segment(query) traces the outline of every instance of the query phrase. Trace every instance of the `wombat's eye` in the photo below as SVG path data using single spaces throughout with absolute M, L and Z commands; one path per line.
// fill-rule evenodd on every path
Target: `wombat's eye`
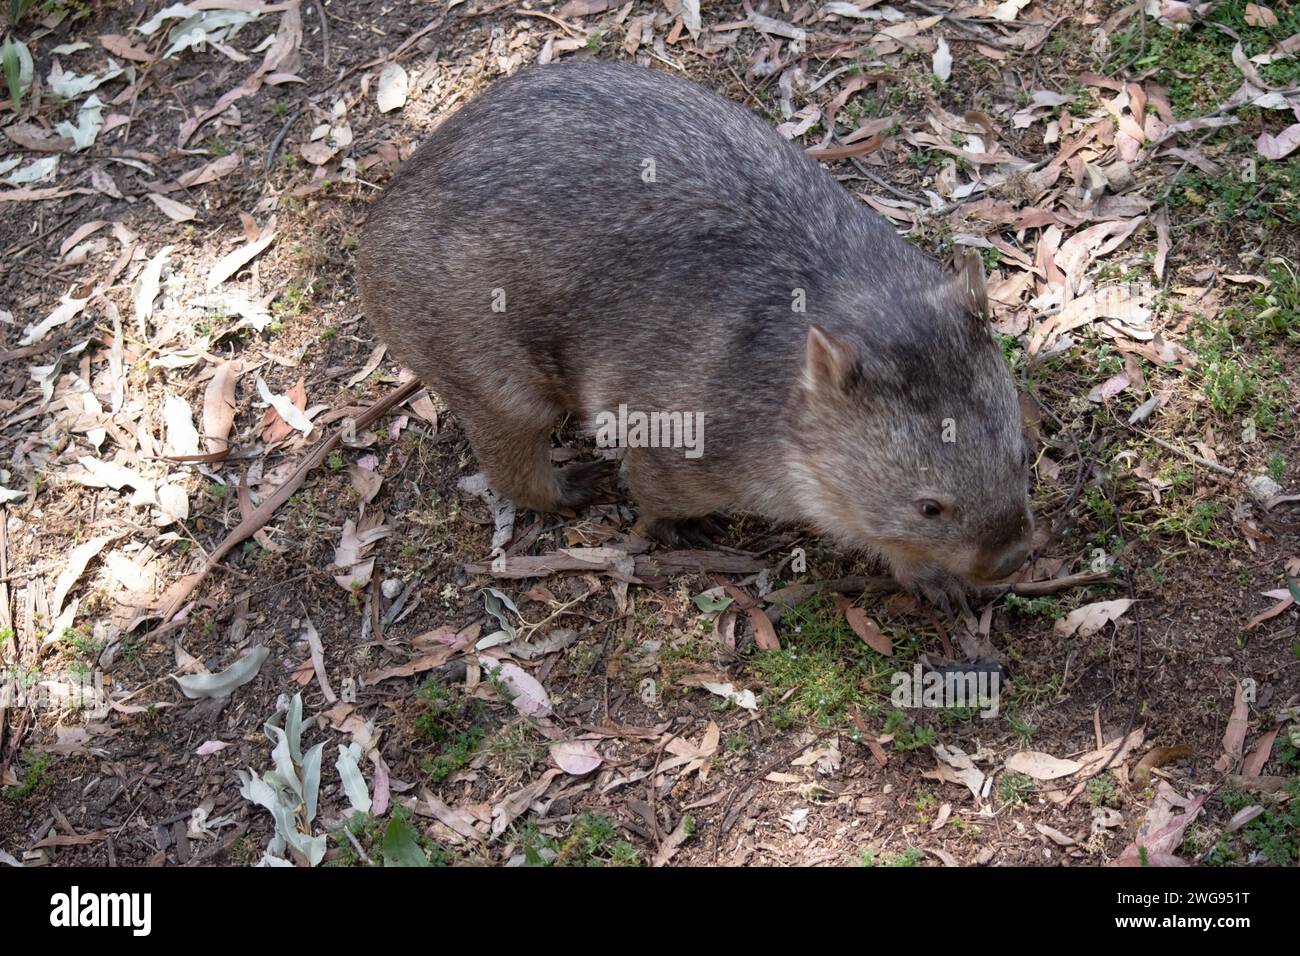
M 930 518 L 938 518 L 943 512 L 943 508 L 940 503 L 931 499 L 919 499 L 915 503 L 918 512 L 925 517 Z

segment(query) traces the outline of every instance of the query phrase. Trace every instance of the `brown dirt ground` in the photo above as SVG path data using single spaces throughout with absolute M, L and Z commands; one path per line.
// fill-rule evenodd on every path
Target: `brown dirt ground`
M 1059 637 L 1050 617 L 1014 612 L 994 599 L 986 631 L 1011 668 L 1017 725 L 918 711 L 908 716 L 940 743 L 975 755 L 994 783 L 982 809 L 965 787 L 924 777 L 937 766 L 929 747 L 865 746 L 884 731 L 887 707 L 849 708 L 824 725 L 797 715 L 756 662 L 753 636 L 742 614 L 729 650 L 690 599 L 719 582 L 714 574 L 683 574 L 632 587 L 621 614 L 607 578 L 584 574 L 498 582 L 463 568 L 488 554 L 492 520 L 485 505 L 456 488 L 477 467 L 453 414 L 388 416 L 334 464 L 373 454 L 383 484 L 374 502 L 395 532 L 374 547 L 374 580 L 410 583 L 403 617 L 371 629 L 377 590 L 349 595 L 329 573 L 342 527 L 360 508 L 346 468 L 320 466 L 268 526 L 274 550 L 248 542 L 201 583 L 182 622 L 153 632 L 157 619 L 136 623 L 100 557 L 80 579 L 78 627 L 111 637 L 110 688 L 136 708 L 88 723 L 73 710 L 9 711 L 0 738 L 0 765 L 13 785 L 42 753 L 49 766 L 33 794 L 0 799 L 0 850 L 37 864 L 253 864 L 273 833 L 269 815 L 240 798 L 236 770 L 271 766 L 262 726 L 284 694 L 303 693 L 309 744 L 327 741 L 318 833 L 347 806 L 332 767 L 348 716 L 373 722 L 395 803 L 414 800 L 419 831 L 463 862 L 504 863 L 531 845 L 563 848 L 579 813 L 603 813 L 646 862 L 655 858 L 688 814 L 693 824 L 670 864 L 842 865 L 919 849 L 926 864 L 1100 864 L 1114 859 L 1140 827 L 1157 783 L 1132 780 L 1137 759 L 1154 746 L 1185 747 L 1155 772 L 1185 795 L 1213 792 L 1237 677 L 1256 681 L 1246 751 L 1300 693 L 1300 619 L 1293 608 L 1245 632 L 1300 551 L 1295 510 L 1254 506 L 1236 482 L 1143 439 L 1120 424 L 1148 393 L 1135 387 L 1100 407 L 1080 398 L 1109 375 L 1087 356 L 1030 379 L 1047 415 L 1039 433 L 1060 474 L 1039 476 L 1035 508 L 1057 519 L 1044 553 L 1076 572 L 1117 534 L 1105 495 L 1121 510 L 1137 607 L 1089 638 Z M 302 6 L 301 83 L 265 87 L 203 127 L 183 151 L 176 148 L 178 122 L 240 82 L 259 61 L 254 48 L 277 29 L 277 13 L 248 24 L 232 44 L 252 57 L 246 64 L 211 51 L 156 63 L 132 102 L 130 131 L 61 161 L 59 184 L 87 187 L 92 166 L 111 172 L 122 199 L 99 192 L 0 206 L 0 302 L 16 320 L 0 327 L 0 465 L 37 493 L 6 506 L 8 667 L 66 668 L 78 655 L 66 640 L 42 649 L 34 590 L 51 591 L 72 547 L 102 533 L 150 569 L 155 596 L 193 569 L 240 519 L 235 494 L 218 491 L 248 466 L 283 475 L 308 447 L 299 437 L 263 442 L 253 373 L 239 377 L 232 458 L 209 469 L 170 466 L 189 494 L 190 514 L 181 526 L 159 527 L 122 492 L 84 487 L 67 477 L 93 448 L 63 413 L 64 379 L 46 411 L 28 369 L 56 352 L 11 357 L 23 325 L 46 315 L 69 288 L 103 280 L 122 248 L 113 238 L 81 264 L 61 261 L 58 246 L 82 221 L 121 222 L 138 236 L 138 251 L 105 295 L 122 316 L 128 396 L 144 403 L 102 446 L 137 454 L 136 421 L 159 444 L 167 392 L 200 409 L 212 358 L 240 359 L 280 395 L 302 378 L 309 406 L 367 407 L 398 385 L 391 361 L 349 385 L 377 344 L 358 311 L 352 253 L 368 200 L 438 119 L 567 32 L 543 16 L 512 15 L 513 4 L 467 2 L 442 15 L 442 4 L 353 2 L 325 5 L 330 63 L 324 63 L 321 8 Z M 902 130 L 924 130 L 931 96 L 950 113 L 993 112 L 1017 90 L 1064 89 L 1089 67 L 1087 34 L 1120 6 L 1050 3 L 1031 12 L 1072 41 L 990 59 L 969 37 L 996 35 L 987 17 L 940 25 L 959 67 L 940 91 L 927 84 L 929 53 L 883 56 Z M 579 633 L 568 649 L 525 664 L 547 689 L 555 715 L 539 723 L 504 703 L 478 668 L 455 662 L 417 676 L 360 685 L 361 676 L 429 652 L 428 633 L 486 623 L 478 590 L 489 583 L 510 593 L 530 621 L 593 589 L 561 622 Z M 1253 475 L 1280 451 L 1283 489 L 1299 485 L 1297 345 L 1284 337 L 1267 345 L 1279 361 L 1283 414 L 1246 444 L 1239 420 L 1210 410 L 1188 375 L 1147 365 L 1148 388 L 1168 389 L 1169 403 L 1148 426 L 1166 440 Z M 1212 285 L 1221 308 L 1246 294 L 1222 275 L 1262 271 L 1248 250 L 1298 238 L 1286 225 L 1268 237 L 1233 224 L 1180 230 L 1177 207 L 1166 288 Z M 1113 795 L 1085 794 L 1064 807 L 1040 784 L 1009 800 L 1005 760 L 1024 748 L 1070 758 L 1140 726 L 1145 743 L 1118 765 Z M 234 284 L 273 299 L 274 329 L 253 334 L 181 304 L 218 258 L 246 239 L 241 213 L 263 223 L 275 212 L 279 238 Z M 484 825 L 493 807 L 552 768 L 546 743 L 593 732 L 604 764 L 584 778 L 560 774 L 499 841 L 463 841 L 432 813 L 429 793 Z M 740 101 L 774 110 L 778 82 L 747 73 L 765 37 L 742 29 L 731 46 L 705 55 L 681 41 L 662 48 L 692 77 Z M 416 689 L 430 676 L 479 702 L 475 725 L 487 741 L 464 767 L 434 782 L 428 762 L 446 750 L 420 731 L 432 705 Z M 616 497 L 578 517 L 520 515 L 514 551 L 534 555 L 571 545 L 621 541 L 632 525 L 627 500 Z M 854 558 L 822 550 L 811 536 L 737 519 L 723 543 L 772 567 L 798 542 L 810 552 L 809 580 L 875 572 Z M 937 658 L 965 623 L 871 592 L 863 605 L 886 632 Z M 182 649 L 215 673 L 259 643 L 272 651 L 257 677 L 225 699 L 189 702 L 175 685 Z M 44 77 L 52 46 L 83 36 L 127 32 L 157 5 L 104 3 L 32 43 Z M 57 347 L 96 338 L 64 371 L 102 376 L 115 330 L 99 301 L 51 337 Z M 898 135 L 883 148 L 872 173 L 910 195 L 934 187 L 941 166 Z M 242 166 L 211 184 L 168 193 L 198 209 L 192 223 L 172 223 L 144 195 L 227 151 L 242 156 Z M 317 182 L 299 149 L 340 96 L 355 139 Z M 405 109 L 380 115 L 373 99 L 379 59 L 431 21 L 437 24 L 401 54 L 413 86 Z M 132 302 L 137 272 L 165 243 L 174 247 L 151 337 L 138 338 Z M 717 671 L 761 698 L 754 716 L 680 679 Z M 332 709 L 312 671 L 302 620 L 319 632 L 331 686 L 356 688 L 352 704 Z M 700 745 L 713 723 L 720 745 L 695 772 L 661 771 L 682 739 Z M 1105 262 L 1119 275 L 1149 260 L 1157 238 L 1149 223 Z M 1039 123 L 1004 140 L 1010 151 L 1031 161 L 1053 156 Z M 1124 582 L 1056 594 L 1057 609 L 1128 595 Z M 1179 167 L 1164 160 L 1140 171 L 1138 192 L 1153 199 Z M 944 222 L 914 238 L 938 253 L 971 224 Z M 1157 504 L 1147 478 L 1174 468 L 1187 475 L 1174 497 Z M 834 39 L 818 38 L 805 67 L 816 77 L 836 67 Z M 1210 846 L 1232 813 L 1213 795 L 1200 826 Z M 567 20 L 582 38 L 618 14 L 618 7 Z M 1118 810 L 1120 823 L 1100 837 L 1089 836 L 1098 802 Z M 704 3 L 706 25 L 744 19 L 740 5 Z M 102 69 L 99 49 L 64 56 L 64 69 Z M 1197 527 L 1158 521 L 1212 503 Z M 199 358 L 176 368 L 148 364 L 196 346 Z M 802 635 L 778 622 L 782 647 L 797 655 Z M 624 58 L 620 25 L 597 55 Z M 856 20 L 819 25 L 848 43 Z M 644 677 L 655 678 L 660 694 L 648 705 L 638 692 Z M 797 5 L 768 3 L 766 13 L 790 21 Z M 1295 774 L 1276 751 L 1264 775 Z M 834 743 L 834 753 L 808 766 L 798 757 Z M 836 80 L 809 98 L 823 107 L 841 87 Z M 160 477 L 168 465 L 140 456 L 140 469 Z M 344 156 L 359 161 L 354 183 L 337 168 Z M 330 858 L 350 859 L 348 843 L 330 839 Z M 151 172 L 108 161 L 113 156 L 144 160 Z M 194 752 L 210 739 L 229 746 L 204 757 Z M 1038 824 L 1078 839 L 1060 847 Z M 870 181 L 845 184 L 887 199 Z M 638 0 L 632 17 L 664 9 Z M 35 848 L 53 833 L 70 845 Z M 210 829 L 191 825 L 200 807 Z

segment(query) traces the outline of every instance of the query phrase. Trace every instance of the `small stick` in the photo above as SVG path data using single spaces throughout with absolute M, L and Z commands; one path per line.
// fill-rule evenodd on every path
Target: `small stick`
M 306 478 L 342 441 L 343 427 L 341 426 L 311 449 L 289 478 L 246 518 L 241 521 L 212 552 L 202 569 L 178 581 L 163 597 L 164 604 L 158 610 L 164 624 L 170 621 L 201 582 L 235 547 L 252 536 L 269 522 L 274 514 L 294 493 Z M 377 403 L 355 418 L 354 425 L 358 430 L 366 427 L 384 415 L 392 408 L 407 400 L 425 386 L 417 379 L 413 379 Z
M 315 6 L 318 12 L 322 36 L 322 63 L 323 69 L 328 70 L 330 63 L 330 36 L 327 21 L 323 7 L 323 0 L 316 0 Z
M 1126 427 L 1163 448 L 1180 455 L 1205 468 L 1228 477 L 1237 478 L 1242 477 L 1240 472 L 1208 460 L 1183 449 L 1153 435 L 1133 425 L 1121 422 Z

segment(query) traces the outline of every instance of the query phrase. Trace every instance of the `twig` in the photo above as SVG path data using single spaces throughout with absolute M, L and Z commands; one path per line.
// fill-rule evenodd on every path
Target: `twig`
M 272 140 L 266 157 L 264 175 L 269 175 L 280 147 L 284 139 L 293 125 L 304 112 L 306 106 L 299 106 L 293 113 Z
M 924 198 L 901 190 L 875 174 L 857 158 L 853 157 L 851 162 L 863 177 L 900 199 L 925 207 L 927 203 Z
M 289 478 L 257 507 L 251 514 L 240 522 L 212 552 L 202 569 L 180 580 L 165 593 L 158 613 L 164 621 L 155 631 L 159 630 L 176 615 L 196 588 L 227 554 L 267 524 L 276 512 L 296 491 L 307 477 L 342 442 L 343 426 L 341 426 L 311 449 Z M 410 398 L 425 386 L 416 378 L 376 403 L 354 419 L 355 428 L 364 429 L 396 406 Z
M 315 6 L 318 12 L 321 29 L 322 39 L 322 63 L 323 69 L 328 70 L 330 63 L 330 36 L 323 4 L 323 0 L 316 0 Z
M 582 32 L 576 29 L 559 18 L 551 14 L 539 11 L 533 11 L 521 9 L 512 12 L 511 16 L 523 16 L 541 18 L 550 21 L 558 26 L 571 36 L 575 38 L 579 38 L 583 36 Z
M 1116 418 L 1118 423 L 1165 449 L 1180 455 L 1200 466 L 1225 476 L 1235 478 L 1242 478 L 1241 473 L 1235 470 L 1203 458 L 1149 433 L 1142 429 Z
M 663 838 L 657 815 L 657 793 L 658 787 L 656 781 L 663 754 L 667 744 L 678 735 L 668 732 L 659 742 L 656 752 L 654 767 L 648 779 L 648 793 L 652 832 L 656 845 L 656 853 L 662 851 L 663 845 Z
M 12 618 L 10 610 L 10 599 L 7 581 L 9 576 L 8 559 L 7 525 L 8 511 L 6 507 L 0 506 L 0 630 L 12 629 Z

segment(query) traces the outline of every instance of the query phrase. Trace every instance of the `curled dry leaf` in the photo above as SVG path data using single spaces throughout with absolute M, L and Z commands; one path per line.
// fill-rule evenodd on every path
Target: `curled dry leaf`
M 188 496 L 183 486 L 175 483 L 165 483 L 159 487 L 157 492 L 158 504 L 158 515 L 155 520 L 156 525 L 164 526 L 177 522 L 183 522 L 189 518 L 189 505 Z
M 89 301 L 89 297 L 83 298 L 75 298 L 69 293 L 62 298 L 59 304 L 47 318 L 26 328 L 19 340 L 20 345 L 24 346 L 40 343 L 52 329 L 65 324 L 80 313 Z
M 499 836 L 538 799 L 545 793 L 553 780 L 563 772 L 559 769 L 553 768 L 544 772 L 540 778 L 506 797 L 492 808 L 491 837 L 494 839 Z
M 1060 637 L 1076 636 L 1084 639 L 1096 633 L 1107 623 L 1117 619 L 1127 611 L 1134 602 L 1130 599 L 1119 599 L 1110 601 L 1098 602 L 1080 607 L 1055 624 L 1054 630 Z
M 58 617 L 62 613 L 67 596 L 88 565 L 103 549 L 111 541 L 117 537 L 111 534 L 97 537 L 74 548 L 69 552 L 64 569 L 57 580 L 50 604 L 54 616 Z
M 1223 752 L 1214 765 L 1214 769 L 1220 772 L 1225 772 L 1235 769 L 1242 759 L 1245 738 L 1249 727 L 1249 708 L 1245 698 L 1245 690 L 1242 681 L 1237 678 L 1233 705 L 1222 741 Z
M 1269 7 L 1248 2 L 1245 7 L 1244 20 L 1248 26 L 1265 28 L 1278 25 L 1279 21 L 1273 10 Z
M 973 796 L 977 806 L 982 803 L 982 791 L 985 781 L 985 774 L 975 766 L 970 757 L 958 747 L 950 747 L 941 744 L 931 747 L 937 761 L 937 770 L 923 772 L 923 777 L 966 786 Z
M 229 446 L 228 437 L 233 426 L 236 409 L 235 404 L 236 385 L 241 371 L 241 364 L 239 359 L 221 362 L 216 368 L 205 390 L 202 416 L 203 424 L 203 440 L 207 451 L 211 453 L 228 451 Z
M 941 36 L 937 42 L 936 48 L 932 60 L 932 69 L 935 76 L 942 82 L 947 82 L 951 75 L 953 63 L 953 58 L 948 45 Z
M 60 245 L 59 255 L 64 256 L 82 241 L 106 225 L 108 221 L 100 220 L 93 220 L 77 227 Z
M 145 47 L 133 45 L 126 36 L 114 34 L 99 35 L 99 42 L 105 50 L 124 59 L 145 63 L 151 62 L 156 59 Z
M 1261 156 L 1270 160 L 1281 160 L 1300 147 L 1300 122 L 1288 127 L 1276 136 L 1265 133 L 1261 133 L 1256 142 L 1257 149 Z
M 277 395 L 273 393 L 259 375 L 255 381 L 259 395 L 288 426 L 301 432 L 305 435 L 309 435 L 314 427 L 303 411 L 306 405 L 305 386 L 301 378 L 296 388 L 299 394 L 295 396 L 292 389 L 289 395 Z M 279 440 L 283 435 L 273 438 L 268 438 L 264 435 L 264 440 Z
M 1005 22 L 1010 22 L 1016 19 L 1020 11 L 1030 4 L 1030 0 L 1005 0 L 1005 2 L 999 3 L 994 9 L 991 14 L 993 18 Z
M 201 674 L 187 675 L 174 678 L 185 696 L 192 699 L 219 697 L 228 695 L 235 689 L 252 680 L 257 674 L 271 651 L 264 645 L 258 645 L 229 667 L 216 674 Z
M 386 113 L 404 106 L 408 96 L 409 79 L 406 71 L 399 63 L 391 62 L 384 66 L 379 76 L 376 95 L 378 108 L 381 113 Z
M 337 583 L 350 593 L 355 593 L 368 584 L 373 570 L 374 558 L 365 558 L 376 542 L 391 534 L 393 527 L 383 524 L 360 528 L 351 518 L 344 523 L 339 545 L 335 552 L 334 565 L 339 568 L 346 569 L 347 573 L 333 576 Z M 382 514 L 378 514 L 376 520 L 382 520 Z
M 375 498 L 382 486 L 383 478 L 372 468 L 363 467 L 359 464 L 353 464 L 348 466 L 349 479 L 354 490 L 356 490 L 362 501 L 367 504 Z
M 134 304 L 138 326 L 143 337 L 147 337 L 147 327 L 153 315 L 154 301 L 160 292 L 162 271 L 166 264 L 173 247 L 169 245 L 163 247 L 145 266 L 138 279 Z
M 1203 794 L 1189 802 L 1162 780 L 1157 791 L 1156 799 L 1150 808 L 1134 842 L 1126 848 L 1112 866 L 1181 866 L 1187 864 L 1175 855 L 1175 850 L 1182 844 L 1187 827 L 1196 819 L 1209 795 Z M 1184 808 L 1180 815 L 1177 811 Z
M 201 166 L 186 172 L 177 177 L 177 182 L 186 189 L 212 182 L 234 171 L 240 167 L 242 162 L 242 156 L 238 153 L 229 153 Z
M 193 423 L 192 412 L 188 403 L 181 397 L 168 392 L 164 401 L 163 416 L 166 432 L 163 449 L 165 456 L 175 457 L 192 456 L 199 454 L 199 434 Z

